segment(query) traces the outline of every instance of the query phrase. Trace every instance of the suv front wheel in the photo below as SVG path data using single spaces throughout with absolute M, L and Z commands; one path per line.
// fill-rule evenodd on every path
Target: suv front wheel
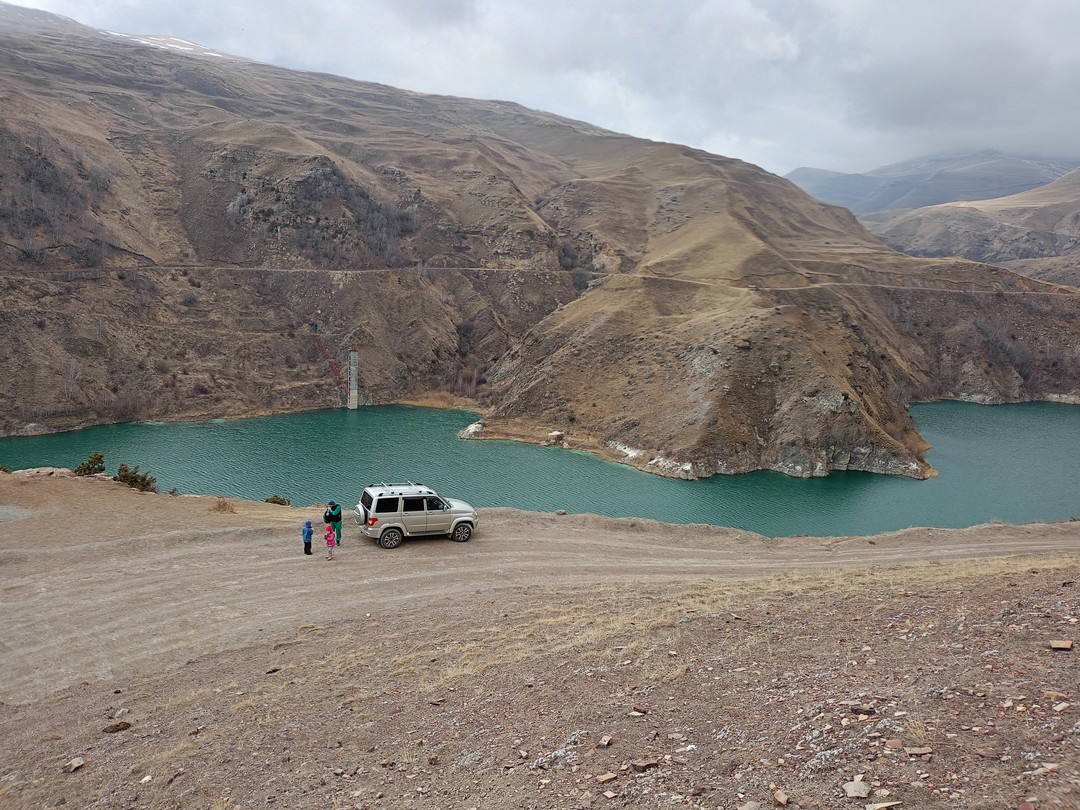
M 385 549 L 393 549 L 398 547 L 402 543 L 403 537 L 401 530 L 391 528 L 384 531 L 381 535 L 379 541 L 380 546 Z
M 462 522 L 455 526 L 451 535 L 451 539 L 456 542 L 466 542 L 470 540 L 472 532 L 472 528 L 471 524 Z

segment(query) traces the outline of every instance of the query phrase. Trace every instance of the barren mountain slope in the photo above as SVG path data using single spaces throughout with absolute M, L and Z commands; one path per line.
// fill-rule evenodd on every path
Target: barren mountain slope
M 586 295 L 545 319 L 497 365 L 491 376 L 496 399 L 483 433 L 582 442 L 582 429 L 601 446 L 585 445 L 606 456 L 667 475 L 700 476 L 767 468 L 804 476 L 845 468 L 918 476 L 928 472 L 917 453 L 922 446 L 902 405 L 912 400 L 954 397 L 985 402 L 1024 399 L 1037 387 L 1052 398 L 1075 399 L 1078 343 L 1068 337 L 1065 355 L 1051 358 L 1032 351 L 1032 345 L 1054 345 L 1058 328 L 1077 313 L 1076 293 L 1020 279 L 1007 272 L 966 263 L 913 261 L 889 251 L 851 225 L 847 212 L 809 205 L 778 180 L 755 176 L 752 167 L 717 159 L 704 170 L 714 177 L 680 191 L 685 213 L 692 199 L 697 208 L 673 240 L 655 234 L 635 276 L 603 279 Z M 696 221 L 701 211 L 712 212 L 705 228 Z
M 825 206 L 756 167 L 684 147 L 631 138 L 504 102 L 433 97 L 324 75 L 294 72 L 157 40 L 122 37 L 0 5 L 0 87 L 6 112 L 0 126 L 0 296 L 0 325 L 12 339 L 0 349 L 0 430 L 28 432 L 127 419 L 245 414 L 337 405 L 341 393 L 315 343 L 316 332 L 341 364 L 349 347 L 359 350 L 361 397 L 367 403 L 464 396 L 487 415 L 476 435 L 562 441 L 666 475 L 701 475 L 769 468 L 803 476 L 850 468 L 922 476 L 930 472 L 905 407 L 912 400 L 954 396 L 990 402 L 1080 396 L 1080 313 L 1075 292 L 978 265 L 910 259 L 885 248 L 844 210 Z

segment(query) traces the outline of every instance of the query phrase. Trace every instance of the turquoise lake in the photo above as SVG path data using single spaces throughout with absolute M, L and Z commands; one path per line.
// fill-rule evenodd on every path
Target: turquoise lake
M 962 527 L 994 521 L 1019 523 L 1080 517 L 1080 407 L 1045 403 L 987 406 L 950 402 L 912 407 L 918 429 L 933 446 L 927 457 L 940 474 L 926 482 L 847 471 L 816 479 L 797 479 L 770 472 L 687 481 L 662 478 L 576 452 L 503 441 L 458 440 L 458 431 L 478 418 L 468 411 L 383 406 L 198 423 L 140 423 L 106 426 L 50 436 L 0 438 L 0 463 L 13 470 L 41 466 L 75 467 L 93 452 L 102 452 L 110 474 L 123 462 L 157 477 L 159 490 L 263 500 L 277 493 L 298 505 L 321 504 L 331 497 L 351 508 L 366 483 L 417 481 L 478 506 L 650 518 L 667 522 L 727 525 L 771 536 L 871 534 L 913 526 Z

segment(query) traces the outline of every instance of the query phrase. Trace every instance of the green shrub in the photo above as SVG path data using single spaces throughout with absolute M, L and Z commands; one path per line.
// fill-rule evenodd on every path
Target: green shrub
M 142 492 L 157 492 L 156 483 L 156 477 L 152 476 L 147 473 L 140 473 L 140 469 L 138 465 L 130 469 L 126 464 L 121 464 L 116 475 L 113 480 L 127 485 Z
M 292 504 L 291 500 L 277 494 L 273 494 L 264 501 L 268 503 L 286 506 L 291 506 Z
M 105 472 L 105 465 L 103 455 L 99 452 L 92 452 L 88 459 L 76 467 L 74 471 L 75 475 L 82 476 L 87 476 L 99 474 Z

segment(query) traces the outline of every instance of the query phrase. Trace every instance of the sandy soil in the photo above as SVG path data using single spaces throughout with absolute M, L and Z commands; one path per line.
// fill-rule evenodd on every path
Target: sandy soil
M 769 538 L 723 528 L 487 509 L 471 543 L 418 538 L 388 552 L 348 531 L 334 561 L 301 554 L 300 524 L 322 510 L 138 492 L 106 480 L 20 473 L 0 475 L 0 581 L 5 619 L 0 637 L 0 807 L 98 806 L 137 807 L 754 807 L 976 807 L 1080 808 L 1080 652 L 1051 646 L 1080 634 L 1080 522 L 947 530 L 912 529 L 870 538 Z M 852 781 L 867 782 L 866 798 L 845 798 Z

